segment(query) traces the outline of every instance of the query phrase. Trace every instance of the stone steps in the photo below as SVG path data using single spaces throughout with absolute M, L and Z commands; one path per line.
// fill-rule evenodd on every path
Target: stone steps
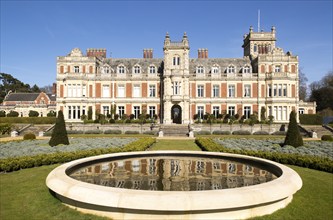
M 164 125 L 160 127 L 163 132 L 163 135 L 166 136 L 171 136 L 184 137 L 188 137 L 189 130 L 187 125 Z

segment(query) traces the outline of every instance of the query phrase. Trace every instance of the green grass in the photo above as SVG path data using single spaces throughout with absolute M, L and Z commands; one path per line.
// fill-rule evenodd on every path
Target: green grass
M 270 215 L 254 218 L 254 220 L 273 220 L 277 219 L 310 220 L 329 220 L 333 219 L 333 174 L 295 166 L 289 166 L 297 172 L 301 177 L 303 181 L 303 185 L 300 191 L 295 194 L 292 201 L 286 208 L 279 210 L 274 213 Z
M 45 182 L 48 173 L 58 165 L 52 165 L 48 166 L 42 166 L 42 167 L 26 169 L 10 173 L 0 174 L 0 220 L 25 220 L 27 219 L 42 220 L 46 219 L 51 220 L 67 219 L 66 220 L 83 220 L 94 219 L 99 220 L 107 219 L 90 215 L 82 214 L 64 205 L 50 194 L 46 185 Z
M 201 150 L 194 142 L 194 140 L 173 140 L 157 139 L 156 142 L 149 150 L 182 150 L 197 151 L 201 151 Z
M 49 192 L 45 184 L 45 179 L 49 172 L 58 165 L 46 166 L 22 170 L 5 174 L 0 174 L 0 219 L 4 220 L 27 219 L 55 219 L 53 220 L 62 219 L 70 220 L 82 219 L 86 220 L 91 219 L 106 219 L 104 218 L 82 214 L 72 209 L 65 206 L 58 200 L 53 197 Z M 278 211 L 268 216 L 254 218 L 255 220 L 278 219 L 288 220 L 301 219 L 311 219 L 320 220 L 333 219 L 332 199 L 333 191 L 333 174 L 323 172 L 294 166 L 290 166 L 299 173 L 303 181 L 303 186 L 301 190 L 295 194 L 292 202 L 284 209 Z

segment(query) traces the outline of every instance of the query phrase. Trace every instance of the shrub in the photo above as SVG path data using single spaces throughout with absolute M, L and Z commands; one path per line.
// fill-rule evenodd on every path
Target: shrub
M 223 131 L 219 130 L 215 130 L 211 133 L 214 135 L 229 135 L 232 133 L 229 131 Z
M 20 123 L 25 124 L 53 124 L 56 122 L 56 118 L 54 117 L 3 117 L 5 118 L 1 118 L 1 122 L 5 123 L 18 124 Z
M 268 135 L 270 134 L 266 131 L 257 131 L 252 134 L 254 135 Z
M 18 117 L 19 115 L 19 113 L 15 111 L 10 111 L 7 115 L 7 117 Z
M 323 117 L 321 115 L 313 114 L 300 114 L 299 116 L 300 122 L 301 124 L 308 125 L 321 125 L 323 122 Z
M 6 134 L 10 134 L 10 133 L 12 129 L 12 125 L 10 124 L 4 123 L 6 124 L 0 124 L 0 134 L 2 135 Z
M 281 135 L 285 136 L 287 132 L 285 131 L 276 131 L 271 134 L 273 135 Z
M 323 135 L 321 138 L 322 141 L 333 141 L 333 136 L 331 135 Z
M 238 131 L 233 131 L 232 134 L 235 135 L 251 135 L 251 132 L 246 130 L 236 130 Z
M 203 130 L 196 132 L 196 135 L 211 135 L 211 132 L 206 130 Z
M 122 131 L 120 130 L 106 130 L 105 129 L 104 134 L 122 134 Z
M 67 130 L 67 134 L 82 134 L 85 133 L 81 130 Z M 45 135 L 45 134 L 44 133 L 44 135 Z
M 2 110 L 0 112 L 0 117 L 6 117 L 6 112 Z
M 140 134 L 139 131 L 135 131 L 129 130 L 124 132 L 126 133 L 124 134 Z
M 52 146 L 58 146 L 56 145 L 63 144 L 68 145 L 69 143 L 66 128 L 64 118 L 62 111 L 59 111 L 58 113 L 58 117 L 57 117 L 55 126 L 53 130 L 49 144 L 52 148 Z
M 36 111 L 32 110 L 30 110 L 28 116 L 31 117 L 38 117 L 39 115 L 40 114 Z
M 56 117 L 56 112 L 52 110 L 51 111 L 47 113 L 47 117 Z
M 155 131 L 144 131 L 143 134 L 151 135 L 155 135 L 158 133 Z
M 115 119 L 111 119 L 110 118 L 109 123 L 113 123 L 112 124 L 116 122 Z
M 285 138 L 284 145 L 290 145 L 294 147 L 304 146 L 303 145 L 303 140 L 298 127 L 296 120 L 296 115 L 295 111 L 292 111 L 290 114 L 290 118 L 288 128 L 288 130 Z
M 101 130 L 88 130 L 83 133 L 85 134 L 101 134 L 104 132 Z
M 32 140 L 36 139 L 36 135 L 33 133 L 26 133 L 23 138 L 25 140 Z

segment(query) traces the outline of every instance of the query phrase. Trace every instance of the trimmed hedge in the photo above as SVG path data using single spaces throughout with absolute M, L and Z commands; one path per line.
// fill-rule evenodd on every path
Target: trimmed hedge
M 268 135 L 270 134 L 266 131 L 257 131 L 252 134 L 254 135 Z
M 300 123 L 306 125 L 322 125 L 323 121 L 323 117 L 321 115 L 313 114 L 300 114 L 299 117 Z
M 156 135 L 157 133 L 157 131 L 144 131 L 143 134 L 152 135 Z
M 36 135 L 33 133 L 28 133 L 23 136 L 23 140 L 32 140 L 36 139 Z
M 215 130 L 211 133 L 214 135 L 231 135 L 231 133 L 232 132 L 228 131 Z
M 2 123 L 13 123 L 17 124 L 21 123 L 26 124 L 54 124 L 56 121 L 56 117 L 2 117 L 1 120 Z
M 269 152 L 245 150 L 228 149 L 217 143 L 210 138 L 196 138 L 195 142 L 203 151 L 207 151 L 222 152 L 229 153 L 246 155 L 251 156 L 258 157 L 278 162 L 283 164 L 287 164 L 299 166 L 318 170 L 333 173 L 333 161 L 328 158 L 324 157 L 312 156 L 308 155 L 292 154 L 283 153 Z
M 129 130 L 124 132 L 126 133 L 124 134 L 140 134 L 140 132 L 139 131 L 135 131 Z
M 67 130 L 67 134 L 82 134 L 85 133 L 81 130 Z M 45 133 L 44 136 L 46 136 Z
M 105 129 L 104 134 L 122 134 L 122 131 L 120 130 L 106 130 Z
M 278 135 L 285 136 L 287 132 L 285 131 L 276 131 L 271 134 L 273 135 Z
M 238 131 L 233 131 L 232 134 L 235 135 L 251 135 L 251 132 L 246 130 L 236 130 Z
M 59 163 L 63 163 L 82 158 L 104 154 L 122 152 L 139 151 L 143 151 L 150 147 L 150 146 L 156 142 L 156 139 L 148 137 L 146 138 L 142 138 L 127 145 L 123 147 L 118 147 L 102 148 L 89 150 L 68 152 L 61 152 L 50 154 L 43 154 L 32 156 L 17 157 L 4 159 L 0 159 L 0 172 L 9 172 L 18 170 L 28 168 Z
M 322 141 L 333 141 L 333 136 L 331 135 L 323 135 L 321 138 Z
M 203 130 L 199 131 L 193 133 L 196 135 L 211 135 L 211 132 L 206 130 Z
M 104 132 L 101 130 L 88 130 L 83 133 L 85 134 L 101 134 Z

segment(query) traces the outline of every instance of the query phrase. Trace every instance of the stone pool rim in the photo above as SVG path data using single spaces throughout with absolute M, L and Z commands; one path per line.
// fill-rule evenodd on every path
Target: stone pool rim
M 79 159 L 63 164 L 51 171 L 46 179 L 46 184 L 51 191 L 53 191 L 58 198 L 64 198 L 93 206 L 109 207 L 119 209 L 162 211 L 171 211 L 175 212 L 194 211 L 232 210 L 243 209 L 247 207 L 257 207 L 279 203 L 284 200 L 288 201 L 285 205 L 291 201 L 292 195 L 298 191 L 302 186 L 302 180 L 296 172 L 287 166 L 271 161 L 265 159 L 242 155 L 225 153 L 211 152 L 181 151 L 145 151 L 141 152 L 131 152 L 108 154 Z M 114 159 L 121 157 L 132 156 L 139 157 L 155 154 L 159 156 L 164 155 L 176 155 L 201 156 L 205 157 L 205 155 L 212 156 L 232 158 L 262 163 L 266 163 L 271 167 L 281 170 L 282 174 L 276 179 L 266 183 L 238 188 L 234 188 L 215 190 L 193 191 L 157 191 L 137 190 L 109 187 L 87 183 L 73 179 L 67 175 L 68 170 L 83 163 L 89 163 L 96 160 L 103 160 L 107 158 Z M 282 204 L 279 204 L 280 209 Z

